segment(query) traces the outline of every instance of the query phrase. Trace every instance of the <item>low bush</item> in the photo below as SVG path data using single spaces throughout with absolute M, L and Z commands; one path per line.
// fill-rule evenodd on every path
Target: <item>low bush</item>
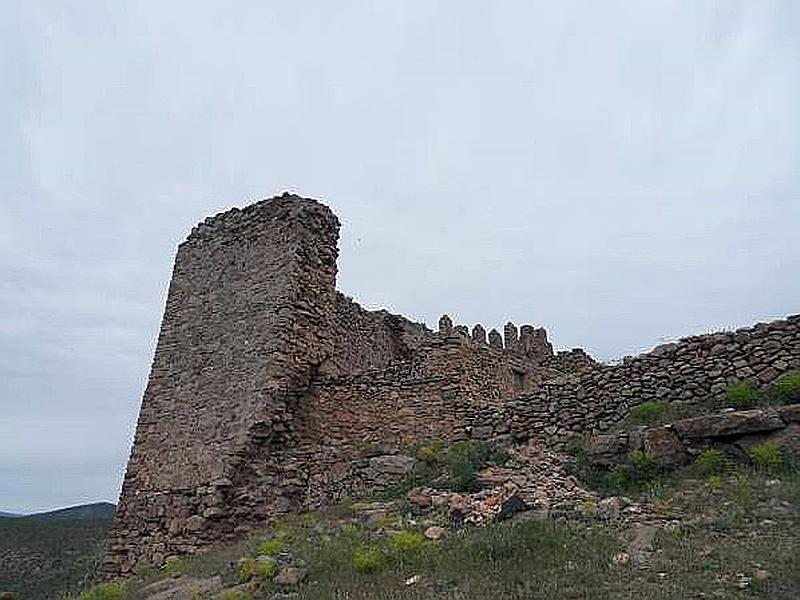
M 640 450 L 636 450 L 631 453 L 629 457 L 633 470 L 633 479 L 640 480 L 645 480 L 650 479 L 658 473 L 658 465 L 652 457 Z
M 82 592 L 77 596 L 70 596 L 65 600 L 119 600 L 123 597 L 124 591 L 124 587 L 120 584 L 107 582 L 98 584 Z
M 800 371 L 793 371 L 782 376 L 770 385 L 767 391 L 768 396 L 775 401 L 783 403 L 791 403 L 800 402 Z
M 270 556 L 275 556 L 279 554 L 284 550 L 285 546 L 284 540 L 278 537 L 272 538 L 261 542 L 257 547 L 257 553 Z
M 445 446 L 443 442 L 436 440 L 431 442 L 419 445 L 415 451 L 416 458 L 426 464 L 432 466 L 441 462 L 445 448 Z
M 363 546 L 353 551 L 353 567 L 360 573 L 372 573 L 381 569 L 384 565 L 384 556 L 380 549 L 376 546 Z
M 176 556 L 169 556 L 160 567 L 161 571 L 170 576 L 177 576 L 184 572 L 186 565 L 184 560 Z
M 268 561 L 250 558 L 246 558 L 241 561 L 239 565 L 238 578 L 240 582 L 245 583 L 257 577 L 263 579 L 269 579 L 275 574 L 276 564 Z
M 701 473 L 705 475 L 716 475 L 720 473 L 724 470 L 726 463 L 726 459 L 724 453 L 718 449 L 714 448 L 709 448 L 704 450 L 695 458 L 694 463 L 695 468 Z
M 757 404 L 759 397 L 758 392 L 752 382 L 748 381 L 740 381 L 729 385 L 726 389 L 726 398 L 729 404 L 735 408 L 740 409 L 751 408 Z
M 394 534 L 390 540 L 390 545 L 392 549 L 401 554 L 408 553 L 412 553 L 417 551 L 423 546 L 425 539 L 423 535 L 418 532 L 409 530 L 405 531 L 400 531 Z
M 253 600 L 252 594 L 233 589 L 228 589 L 222 591 L 217 598 L 217 600 Z
M 465 440 L 448 446 L 438 440 L 420 445 L 415 448 L 414 454 L 419 461 L 415 467 L 412 477 L 397 491 L 403 491 L 417 485 L 437 485 L 446 484 L 449 489 L 462 492 L 474 492 L 481 488 L 477 480 L 477 472 L 491 464 L 503 464 L 508 458 L 508 454 L 503 450 L 485 442 L 474 440 Z
M 625 468 L 621 466 L 616 466 L 610 470 L 604 475 L 603 480 L 606 486 L 613 491 L 618 491 L 623 489 L 630 485 L 631 481 Z
M 480 486 L 477 480 L 477 473 L 489 464 L 502 464 L 507 461 L 508 455 L 502 450 L 497 449 L 484 442 L 468 440 L 455 443 L 447 449 L 444 456 L 449 476 L 450 485 L 455 491 L 466 492 L 473 492 L 478 490 Z
M 630 420 L 636 423 L 643 424 L 652 424 L 657 422 L 665 413 L 667 409 L 667 405 L 663 402 L 655 401 L 648 401 L 633 407 L 629 413 Z
M 713 491 L 718 491 L 722 489 L 723 485 L 723 480 L 721 476 L 717 474 L 709 475 L 707 483 L 709 488 Z
M 754 465 L 758 468 L 769 472 L 773 472 L 779 469 L 783 464 L 783 455 L 781 445 L 776 442 L 765 442 L 751 446 L 749 450 L 749 455 Z

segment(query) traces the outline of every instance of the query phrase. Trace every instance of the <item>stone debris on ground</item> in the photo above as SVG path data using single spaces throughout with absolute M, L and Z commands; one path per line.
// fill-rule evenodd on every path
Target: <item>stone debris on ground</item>
M 216 576 L 205 578 L 198 578 L 186 576 L 175 577 L 156 582 L 140 590 L 140 595 L 148 600 L 193 600 L 199 597 L 208 596 L 220 591 L 223 586 L 221 576 Z
M 581 502 L 598 501 L 597 495 L 583 488 L 573 476 L 565 473 L 564 468 L 568 458 L 556 452 L 530 443 L 508 448 L 509 459 L 501 466 L 492 466 L 478 472 L 478 481 L 484 488 L 474 493 L 462 493 L 428 487 L 414 489 L 406 496 L 409 502 L 421 510 L 444 508 L 450 511 L 450 521 L 452 526 L 473 525 L 484 525 L 496 520 L 507 520 L 520 513 L 533 512 L 554 517 L 568 517 L 577 513 Z

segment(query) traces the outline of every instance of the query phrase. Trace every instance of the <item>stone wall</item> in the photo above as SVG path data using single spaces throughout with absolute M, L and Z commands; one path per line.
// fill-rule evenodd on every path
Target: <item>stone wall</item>
M 728 384 L 743 380 L 751 380 L 759 384 L 767 384 L 782 374 L 800 368 L 800 314 L 782 320 L 737 330 L 685 338 L 677 342 L 660 346 L 648 353 L 625 359 L 620 365 L 586 364 L 569 373 L 547 381 L 531 392 L 523 394 L 507 405 L 499 421 L 510 422 L 512 433 L 517 439 L 544 438 L 552 442 L 564 441 L 575 434 L 605 429 L 626 416 L 632 406 L 648 401 L 687 403 L 705 400 L 723 395 Z
M 383 311 L 367 311 L 351 299 L 340 293 L 336 293 L 335 312 L 332 323 L 333 352 L 329 359 L 322 364 L 321 372 L 325 374 L 336 374 L 347 373 L 357 370 L 377 369 L 389 366 L 397 361 L 408 360 L 422 343 L 434 334 L 423 325 L 414 323 L 400 316 Z
M 559 444 L 576 433 L 603 428 L 624 416 L 632 405 L 649 400 L 689 402 L 722 392 L 730 380 L 754 377 L 765 382 L 800 365 L 800 317 L 735 332 L 689 338 L 612 366 L 599 364 L 580 349 L 554 354 L 544 329 L 507 323 L 501 333 L 476 324 L 471 330 L 443 316 L 436 332 L 386 311 L 368 311 L 335 290 L 338 219 L 317 201 L 286 195 L 208 218 L 179 246 L 160 334 L 120 500 L 105 569 L 109 576 L 123 575 L 140 565 L 158 565 L 172 554 L 189 554 L 239 538 L 283 513 L 310 508 L 376 490 L 403 476 L 410 465 L 403 448 L 431 439 L 531 440 Z
M 125 572 L 139 562 L 159 562 L 166 554 L 192 551 L 226 527 L 205 527 L 207 518 L 222 519 L 227 503 L 226 486 L 254 441 L 266 431 L 275 443 L 291 440 L 293 404 L 323 361 L 333 353 L 331 320 L 334 315 L 338 220 L 326 207 L 314 201 L 285 196 L 212 217 L 194 229 L 178 251 L 153 365 L 142 403 L 132 454 L 124 481 L 107 566 L 112 571 Z

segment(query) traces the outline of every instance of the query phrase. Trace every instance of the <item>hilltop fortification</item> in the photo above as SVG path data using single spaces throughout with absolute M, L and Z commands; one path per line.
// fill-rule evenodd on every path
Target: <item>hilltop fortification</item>
M 767 382 L 800 365 L 800 316 L 735 332 L 688 338 L 612 366 L 597 363 L 581 350 L 554 353 L 544 329 L 507 324 L 503 332 L 453 324 L 445 315 L 435 331 L 384 311 L 368 311 L 336 291 L 339 221 L 328 208 L 316 201 L 286 194 L 204 220 L 179 247 L 154 360 L 142 403 L 133 449 L 126 473 L 105 568 L 109 574 L 126 574 L 139 565 L 162 563 L 169 554 L 189 554 L 242 537 L 282 513 L 313 508 L 380 489 L 405 473 L 409 465 L 402 449 L 424 440 L 536 440 L 558 446 L 577 433 L 600 429 L 621 418 L 632 405 L 651 399 L 682 403 L 723 392 L 728 381 L 748 377 Z

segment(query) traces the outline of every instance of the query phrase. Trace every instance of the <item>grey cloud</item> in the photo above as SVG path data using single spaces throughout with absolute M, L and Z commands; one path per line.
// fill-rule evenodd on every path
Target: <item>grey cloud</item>
M 29 510 L 116 496 L 157 332 L 175 248 L 196 220 L 289 189 L 328 201 L 343 220 L 339 287 L 369 307 L 386 307 L 431 324 L 446 310 L 465 323 L 502 324 L 508 319 L 545 325 L 558 347 L 583 346 L 601 358 L 619 358 L 673 337 L 778 317 L 798 310 L 800 257 L 800 176 L 795 168 L 800 160 L 800 49 L 795 29 L 800 7 L 792 1 L 703 3 L 685 1 L 623 2 L 450 2 L 422 3 L 141 1 L 71 3 L 10 1 L 0 5 L 0 209 L 0 510 Z

